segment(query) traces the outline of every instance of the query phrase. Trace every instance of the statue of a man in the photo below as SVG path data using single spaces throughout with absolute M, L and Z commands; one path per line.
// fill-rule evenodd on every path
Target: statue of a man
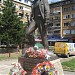
M 47 0 L 34 0 L 32 3 L 32 8 L 31 17 L 31 21 L 29 27 L 28 26 L 26 33 L 27 31 L 27 35 L 31 34 L 34 30 L 38 28 L 41 35 L 42 40 L 42 44 L 43 44 L 45 48 L 48 48 L 47 33 L 47 25 L 49 24 L 49 20 L 50 10 L 49 5 Z

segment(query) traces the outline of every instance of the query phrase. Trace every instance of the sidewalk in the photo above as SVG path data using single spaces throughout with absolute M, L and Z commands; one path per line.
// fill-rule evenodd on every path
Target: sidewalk
M 7 60 L 0 61 L 0 75 L 8 75 L 11 67 L 12 67 L 11 63 L 15 62 L 19 62 L 17 61 L 19 60 L 15 59 L 12 60 L 9 59 Z
M 75 72 L 72 72 L 64 71 L 64 75 L 75 75 Z

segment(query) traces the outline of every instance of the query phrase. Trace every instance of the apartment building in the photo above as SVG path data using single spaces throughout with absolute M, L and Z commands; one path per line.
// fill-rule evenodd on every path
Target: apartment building
M 60 31 L 61 21 L 61 7 L 59 6 L 55 6 L 59 4 L 55 3 L 52 3 L 51 5 L 50 3 L 50 25 L 48 25 L 48 35 L 60 35 Z
M 61 37 L 68 37 L 73 40 L 74 43 L 75 41 L 75 0 L 66 0 L 68 1 L 63 1 L 62 9 L 62 13 L 61 14 L 62 16 L 61 21 L 62 19 L 61 26 Z
M 60 38 L 61 39 L 66 38 L 68 41 L 75 42 L 75 0 L 64 0 L 62 1 L 61 1 L 53 3 L 50 4 L 50 13 L 51 11 L 50 16 L 50 25 L 48 27 L 48 35 L 54 37 L 55 35 L 55 38 Z
M 27 0 L 13 0 L 14 5 L 15 3 L 16 9 L 16 14 L 20 17 L 22 22 L 24 23 L 28 22 L 28 20 L 31 10 L 31 2 Z M 3 5 L 4 1 L 5 0 L 0 0 L 0 11 L 0 13 L 2 8 L 1 7 Z
M 20 18 L 21 16 L 21 20 L 24 24 L 25 23 L 27 22 L 29 17 L 30 17 L 31 7 L 31 3 L 27 0 L 13 0 L 14 3 L 16 7 L 16 12 L 19 16 Z

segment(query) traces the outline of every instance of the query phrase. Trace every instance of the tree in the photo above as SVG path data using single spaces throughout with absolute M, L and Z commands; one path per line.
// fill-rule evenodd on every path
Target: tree
M 22 37 L 20 37 L 24 35 L 23 31 L 24 33 L 24 30 L 22 30 L 24 24 L 20 21 L 20 19 L 16 13 L 15 10 L 16 10 L 15 6 L 13 2 L 13 0 L 6 0 L 4 4 L 4 6 L 2 10 L 2 14 L 0 16 L 1 17 L 0 20 L 0 40 L 1 40 L 7 44 L 9 44 L 9 42 L 14 43 L 19 43 L 22 39 Z M 21 34 L 22 31 L 23 34 Z

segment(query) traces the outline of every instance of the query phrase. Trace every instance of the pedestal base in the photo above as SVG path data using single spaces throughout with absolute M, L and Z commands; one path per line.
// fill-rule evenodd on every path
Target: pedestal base
M 49 61 L 43 58 L 28 58 L 24 57 L 20 57 L 19 56 L 18 61 L 21 65 L 26 72 L 27 70 L 27 75 L 31 75 L 33 69 L 36 65 L 45 61 Z
M 59 73 L 56 75 L 64 75 L 62 66 L 60 60 L 60 59 L 51 60 L 47 60 L 43 58 L 28 58 L 24 57 L 20 57 L 19 56 L 18 61 L 21 65 L 26 72 L 27 70 L 27 75 L 31 75 L 34 67 L 38 64 L 43 62 L 46 61 L 50 61 L 53 65 L 54 63 L 54 66 L 55 70 Z M 51 58 L 54 59 L 56 57 Z

